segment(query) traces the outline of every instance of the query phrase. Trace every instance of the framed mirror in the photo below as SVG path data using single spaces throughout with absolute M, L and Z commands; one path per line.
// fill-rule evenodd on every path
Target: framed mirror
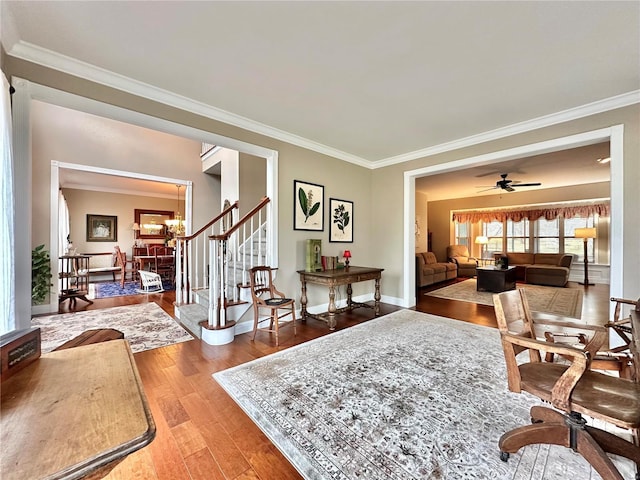
M 174 218 L 174 212 L 170 211 L 139 209 L 134 209 L 135 221 L 140 227 L 137 238 L 144 239 L 162 239 L 166 238 L 168 231 L 165 221 Z

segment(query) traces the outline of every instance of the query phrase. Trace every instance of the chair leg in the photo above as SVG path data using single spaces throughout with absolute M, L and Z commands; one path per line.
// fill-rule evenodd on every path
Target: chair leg
M 275 309 L 270 313 L 272 314 L 271 321 L 272 328 L 275 332 L 276 346 L 277 348 L 279 345 L 279 328 L 278 311 L 279 310 Z
M 547 407 L 534 406 L 531 411 L 532 424 L 516 428 L 502 435 L 498 443 L 501 454 L 501 458 L 506 461 L 509 453 L 515 453 L 525 446 L 535 444 L 553 444 L 571 448 L 578 453 L 604 478 L 614 480 L 624 480 L 605 452 L 622 456 L 631 460 L 640 467 L 640 448 L 632 443 L 608 432 L 592 427 L 584 425 L 584 421 L 579 414 L 564 415 Z
M 252 341 L 255 341 L 255 339 L 258 327 L 259 319 L 259 314 L 258 309 L 254 304 L 254 324 Z

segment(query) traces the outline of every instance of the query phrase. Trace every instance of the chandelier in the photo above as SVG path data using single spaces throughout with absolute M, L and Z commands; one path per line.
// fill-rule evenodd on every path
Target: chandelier
M 176 185 L 178 192 L 177 196 L 178 198 L 178 206 L 176 214 L 174 219 L 169 219 L 165 221 L 169 231 L 171 233 L 175 236 L 180 236 L 184 235 L 185 231 L 185 225 L 180 212 L 180 189 L 183 185 Z

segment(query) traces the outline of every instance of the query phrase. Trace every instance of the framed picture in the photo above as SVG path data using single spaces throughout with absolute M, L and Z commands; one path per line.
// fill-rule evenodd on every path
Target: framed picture
M 342 242 L 349 243 L 353 242 L 353 202 L 345 200 L 330 198 L 330 233 L 329 242 Z
M 294 180 L 294 230 L 324 231 L 323 221 L 324 217 L 324 187 L 316 184 Z
M 86 242 L 117 242 L 117 216 L 97 215 L 87 214 L 86 237 Z

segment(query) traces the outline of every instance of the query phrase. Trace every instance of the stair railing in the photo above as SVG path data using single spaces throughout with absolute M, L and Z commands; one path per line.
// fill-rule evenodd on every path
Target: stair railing
M 176 237 L 176 305 L 192 303 L 192 289 L 207 288 L 209 279 L 209 236 L 216 233 L 216 226 L 220 232 L 232 225 L 233 211 L 238 208 L 238 201 L 231 205 L 226 201 L 224 210 L 192 235 Z
M 208 325 L 210 329 L 218 329 L 227 327 L 227 307 L 230 303 L 239 301 L 239 287 L 246 286 L 247 271 L 254 266 L 259 264 L 269 264 L 271 248 L 269 230 L 270 198 L 264 197 L 253 209 L 246 214 L 235 224 L 222 233 L 209 236 L 209 258 L 214 259 L 210 262 L 209 275 L 209 296 Z M 255 247 L 254 240 L 259 242 Z

